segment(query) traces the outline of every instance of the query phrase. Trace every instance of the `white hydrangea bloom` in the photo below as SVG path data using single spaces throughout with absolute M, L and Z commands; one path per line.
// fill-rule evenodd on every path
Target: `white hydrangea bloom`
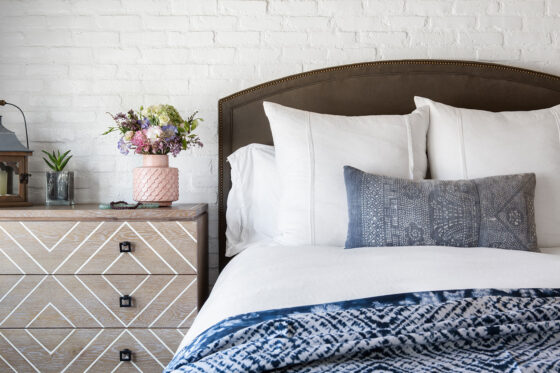
M 160 126 L 164 126 L 168 124 L 170 121 L 170 119 L 167 113 L 163 112 L 164 113 L 159 114 L 158 118 L 159 120 L 159 124 Z
M 161 128 L 156 126 L 152 126 L 148 128 L 146 132 L 146 136 L 149 140 L 153 142 L 161 136 L 163 132 Z

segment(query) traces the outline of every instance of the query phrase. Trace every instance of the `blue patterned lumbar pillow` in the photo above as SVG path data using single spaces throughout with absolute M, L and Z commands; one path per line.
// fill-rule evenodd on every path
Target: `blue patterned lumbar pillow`
M 488 247 L 532 251 L 538 251 L 534 213 L 535 174 L 524 174 L 490 177 L 477 179 L 454 181 L 425 180 L 417 181 L 387 177 L 370 174 L 346 165 L 344 171 L 349 211 L 349 224 L 346 244 L 346 248 L 373 246 L 404 246 L 427 245 L 470 247 Z

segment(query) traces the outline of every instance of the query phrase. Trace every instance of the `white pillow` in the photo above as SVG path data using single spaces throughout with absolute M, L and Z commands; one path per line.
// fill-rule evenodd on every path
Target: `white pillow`
M 274 147 L 260 144 L 251 144 L 237 150 L 227 158 L 231 168 L 232 187 L 228 195 L 226 218 L 227 223 L 226 236 L 226 256 L 234 256 L 252 244 L 263 241 L 271 241 L 277 235 L 276 224 L 279 185 L 276 168 Z
M 459 179 L 476 178 L 499 175 L 535 172 L 537 179 L 535 197 L 535 208 L 537 232 L 539 247 L 547 247 L 560 246 L 560 105 L 547 109 L 531 111 L 505 112 L 496 113 L 478 110 L 456 108 L 419 97 L 415 97 L 416 107 L 428 106 L 430 111 L 430 128 L 428 134 L 428 151 L 431 175 L 435 179 Z
M 420 179 L 425 177 L 427 167 L 426 146 L 426 135 L 428 124 L 428 109 L 420 109 L 408 115 L 389 115 L 348 117 L 314 113 L 286 107 L 265 101 L 264 107 L 271 126 L 275 146 L 277 166 L 282 188 L 278 210 L 278 242 L 287 245 L 317 245 L 344 246 L 348 227 L 347 199 L 342 167 L 348 165 L 373 173 L 395 177 Z

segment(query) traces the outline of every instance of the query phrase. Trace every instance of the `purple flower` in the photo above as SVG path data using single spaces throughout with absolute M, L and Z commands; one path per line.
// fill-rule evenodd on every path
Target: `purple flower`
M 172 125 L 161 126 L 163 133 L 163 137 L 168 141 L 172 139 L 177 133 L 178 132 L 177 127 L 176 127 Z
M 119 113 L 113 116 L 112 117 L 119 127 L 123 129 L 129 131 L 127 130 L 135 131 L 139 129 L 138 121 L 138 117 L 132 110 L 127 113 L 128 114 L 120 113 Z
M 118 142 L 118 148 L 121 153 L 121 154 L 126 155 L 130 152 L 129 151 L 125 142 L 122 136 Z
M 169 151 L 174 157 L 178 155 L 182 149 L 181 137 L 177 136 L 173 139 L 173 141 L 169 143 Z
M 142 120 L 138 120 L 139 125 L 140 123 L 141 129 L 146 129 L 150 126 L 150 122 L 148 118 L 144 117 Z

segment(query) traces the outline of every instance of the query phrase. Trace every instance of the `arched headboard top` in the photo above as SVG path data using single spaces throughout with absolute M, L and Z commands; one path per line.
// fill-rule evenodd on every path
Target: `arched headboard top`
M 346 115 L 405 114 L 414 110 L 413 96 L 422 96 L 454 106 L 493 111 L 534 110 L 553 106 L 560 103 L 560 77 L 516 67 L 468 61 L 428 60 L 400 60 L 371 62 L 339 66 L 297 74 L 269 82 L 238 92 L 219 100 L 219 265 L 221 270 L 227 262 L 225 255 L 225 234 L 226 224 L 225 215 L 228 193 L 231 187 L 230 170 L 226 160 L 232 152 L 251 143 L 272 144 L 272 137 L 267 119 L 262 106 L 262 101 L 269 101 L 304 110 L 322 113 Z

